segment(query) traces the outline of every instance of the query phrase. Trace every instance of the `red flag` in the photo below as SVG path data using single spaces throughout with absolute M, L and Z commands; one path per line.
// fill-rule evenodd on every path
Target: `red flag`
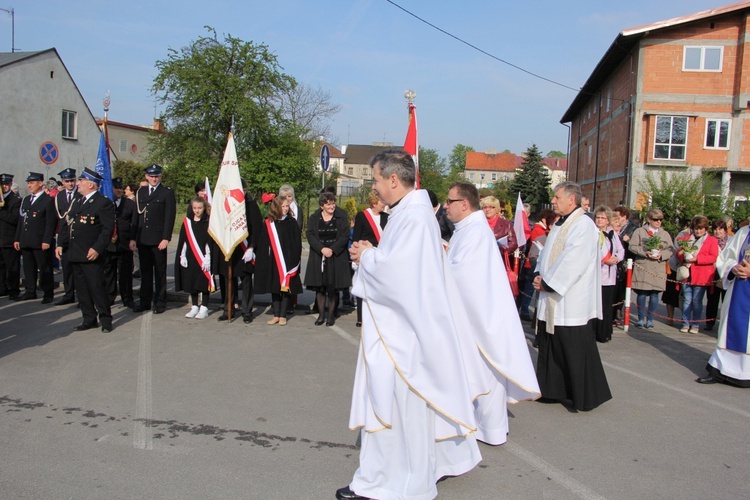
M 413 103 L 409 103 L 408 107 L 409 113 L 409 124 L 406 139 L 404 145 L 404 150 L 411 154 L 414 160 L 416 168 L 416 188 L 419 189 L 420 185 L 419 166 L 418 159 L 418 142 L 417 123 L 416 108 Z

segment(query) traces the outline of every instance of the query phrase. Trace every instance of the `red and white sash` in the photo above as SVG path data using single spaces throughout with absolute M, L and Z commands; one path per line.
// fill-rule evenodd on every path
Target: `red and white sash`
M 376 240 L 379 244 L 382 234 L 382 230 L 379 224 L 377 224 L 373 217 L 372 210 L 369 208 L 363 211 L 365 216 L 375 235 Z
M 299 263 L 292 270 L 287 270 L 286 265 L 277 230 L 275 224 L 269 219 L 265 220 L 271 246 L 278 270 L 281 288 L 281 291 L 289 291 L 290 279 L 297 274 L 299 270 Z
M 201 250 L 194 233 L 190 219 L 186 216 L 183 222 L 183 226 L 186 230 L 187 238 L 189 244 L 193 255 L 201 268 L 201 270 L 208 280 L 208 287 L 210 292 L 215 291 L 215 285 L 213 275 L 208 271 L 203 270 L 202 267 L 205 257 Z

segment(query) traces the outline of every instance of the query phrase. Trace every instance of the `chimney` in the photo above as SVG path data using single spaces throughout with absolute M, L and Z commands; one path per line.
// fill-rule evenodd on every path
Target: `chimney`
M 156 118 L 154 120 L 153 126 L 153 130 L 156 132 L 163 132 L 164 130 L 163 124 L 161 120 Z
M 348 145 L 342 145 L 340 148 L 340 150 L 342 154 L 346 154 L 346 152 Z

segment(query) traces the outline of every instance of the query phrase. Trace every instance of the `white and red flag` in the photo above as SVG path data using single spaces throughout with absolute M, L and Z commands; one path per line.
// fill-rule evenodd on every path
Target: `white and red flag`
M 245 197 L 240 174 L 233 134 L 230 132 L 216 185 L 209 222 L 209 233 L 216 242 L 228 262 L 234 250 L 248 235 L 245 205 L 244 201 Z
M 514 215 L 514 232 L 515 232 L 519 248 L 523 247 L 527 241 L 527 236 L 530 235 L 531 230 L 529 225 L 528 216 L 525 211 L 520 192 L 519 193 Z
M 213 199 L 211 190 L 208 176 L 206 176 L 205 181 L 205 198 L 208 204 L 211 205 L 213 204 Z
M 404 146 L 404 150 L 411 154 L 414 160 L 416 168 L 415 176 L 416 180 L 416 188 L 419 189 L 420 187 L 419 164 L 418 159 L 418 140 L 416 106 L 412 103 L 408 103 L 409 117 L 409 122 L 407 134 Z

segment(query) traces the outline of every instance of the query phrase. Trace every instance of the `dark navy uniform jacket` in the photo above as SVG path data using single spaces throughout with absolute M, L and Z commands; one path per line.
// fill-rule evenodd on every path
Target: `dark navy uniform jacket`
M 88 262 L 87 253 L 92 247 L 99 255 L 98 260 L 102 258 L 112 237 L 115 224 L 115 210 L 114 203 L 108 198 L 97 191 L 86 200 L 83 196 L 74 201 L 66 217 L 61 223 L 58 245 L 65 249 L 69 262 Z
M 20 243 L 20 248 L 25 249 L 41 249 L 42 244 L 46 243 L 52 246 L 58 221 L 54 205 L 54 198 L 43 192 L 42 192 L 37 197 L 32 205 L 31 202 L 31 195 L 27 195 L 21 203 L 20 212 L 20 221 L 17 228 L 15 240 Z
M 136 195 L 136 210 L 133 217 L 133 232 L 130 239 L 135 239 L 138 245 L 156 246 L 163 240 L 171 240 L 176 216 L 176 201 L 174 191 L 160 183 L 153 193 L 149 195 L 150 186 L 141 186 Z

